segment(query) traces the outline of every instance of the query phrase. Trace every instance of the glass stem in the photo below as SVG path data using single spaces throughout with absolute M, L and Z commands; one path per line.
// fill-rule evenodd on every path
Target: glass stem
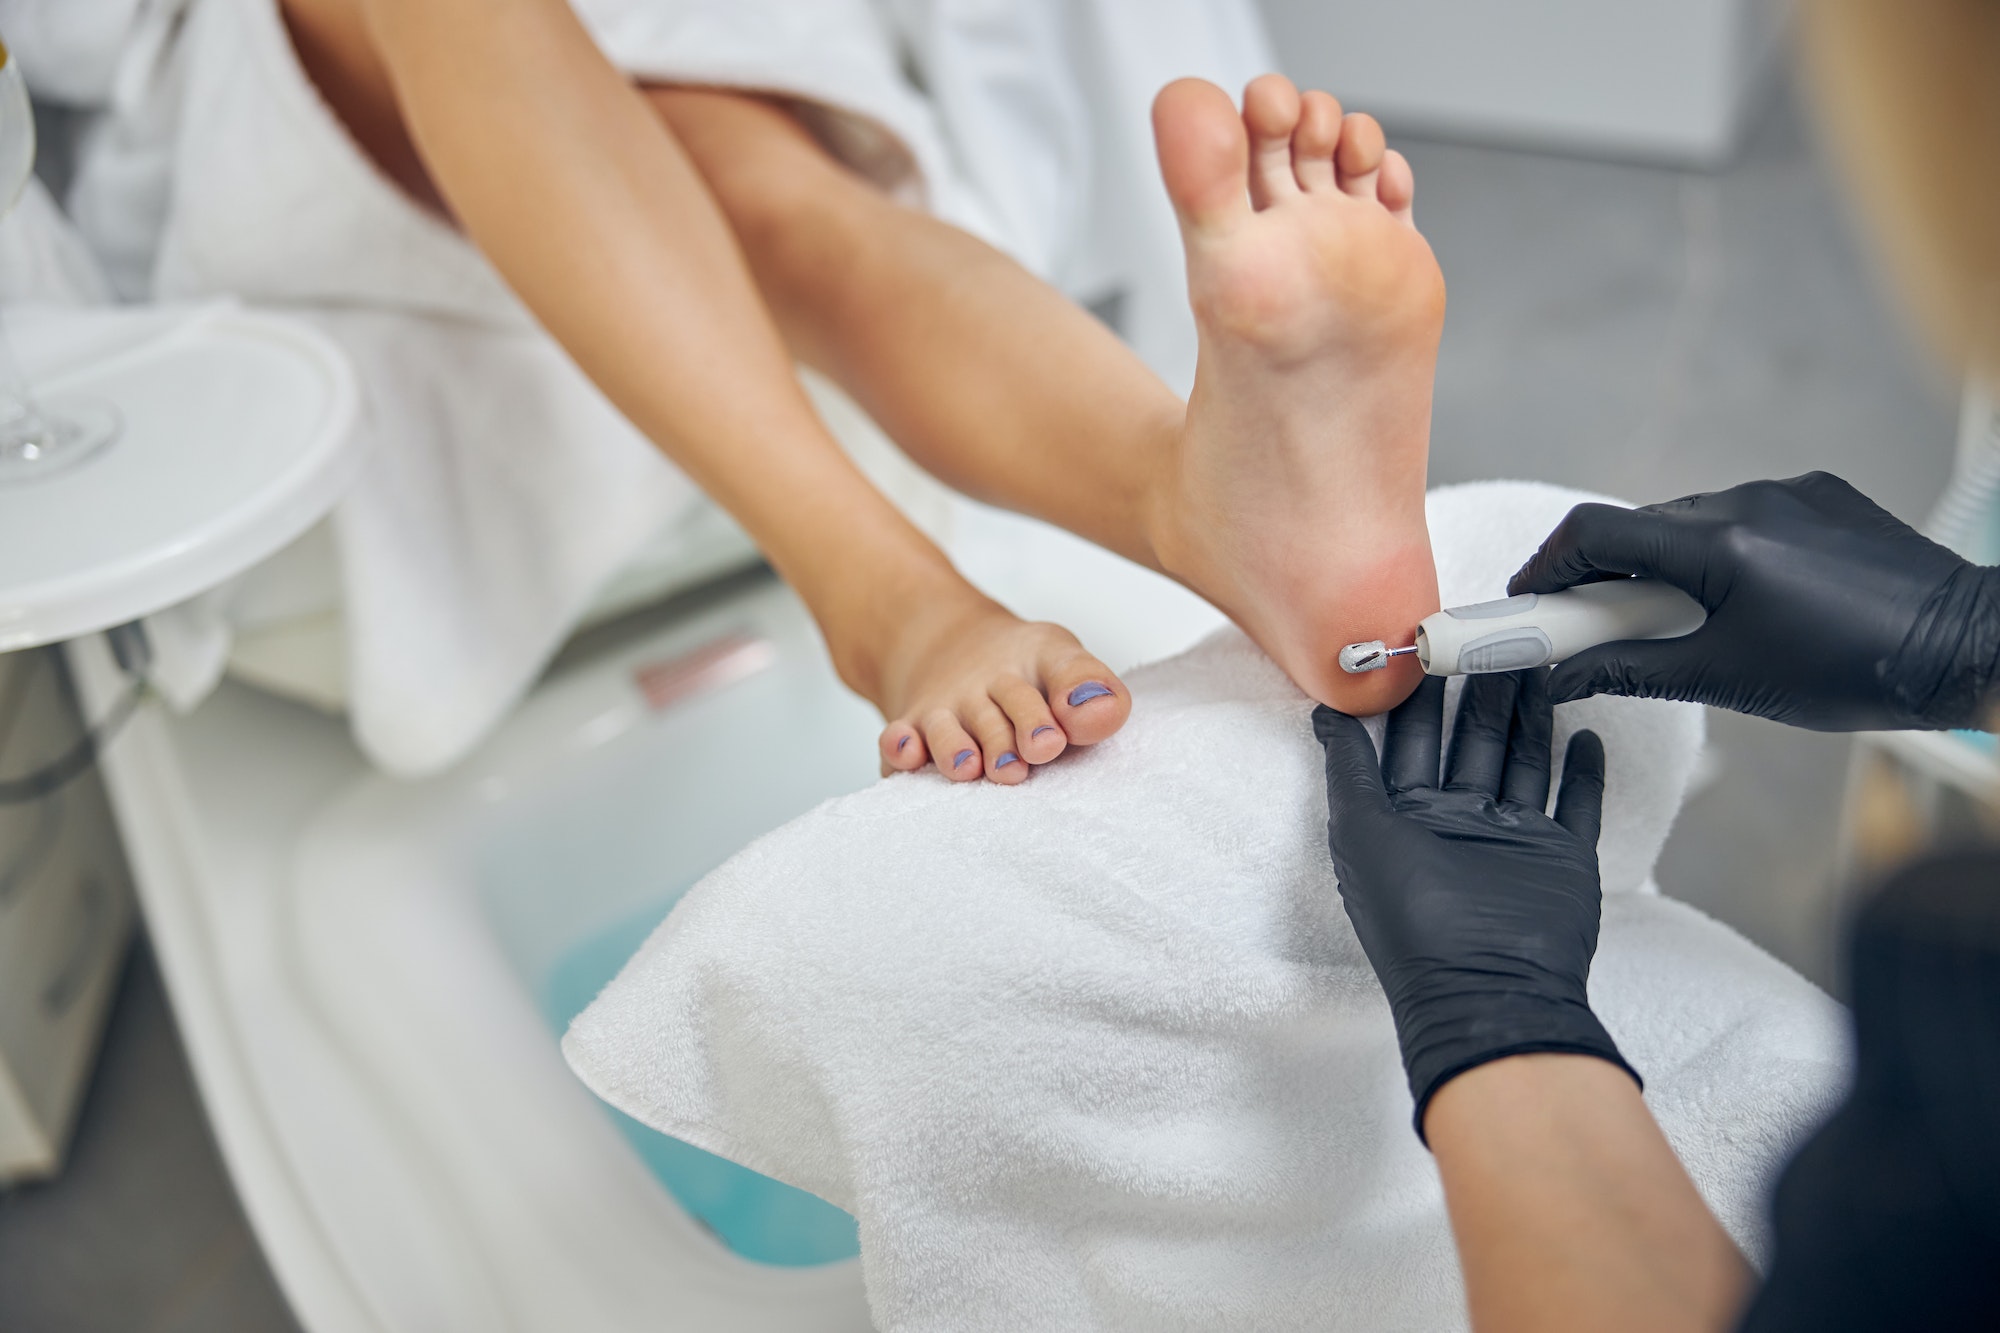
M 52 424 L 42 411 L 15 357 L 7 325 L 7 312 L 0 307 L 0 454 L 19 452 L 25 446 L 37 445 L 47 440 L 52 434 Z

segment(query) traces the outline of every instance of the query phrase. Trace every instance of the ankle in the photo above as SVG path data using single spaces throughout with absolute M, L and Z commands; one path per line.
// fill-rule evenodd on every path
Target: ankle
M 895 557 L 858 562 L 817 597 L 800 590 L 820 627 L 838 676 L 849 688 L 878 705 L 899 688 L 900 665 L 961 615 L 976 615 L 992 603 L 962 578 L 941 553 L 931 548 Z
M 1192 537 L 1182 457 L 1183 439 L 1187 429 L 1187 409 L 1178 405 L 1176 412 L 1166 413 L 1145 433 L 1150 458 L 1139 474 L 1146 479 L 1134 497 L 1132 525 L 1144 548 L 1132 558 L 1200 593 L 1194 556 L 1200 545 Z

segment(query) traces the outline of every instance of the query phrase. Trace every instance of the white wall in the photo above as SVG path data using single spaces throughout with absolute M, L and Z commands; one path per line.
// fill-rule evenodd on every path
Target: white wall
M 1786 0 L 1261 0 L 1282 68 L 1297 80 L 1334 91 L 1349 107 L 1372 111 L 1392 126 L 1433 134 L 1634 158 L 1718 165 L 1733 154 L 1745 108 L 1759 95 L 1769 71 Z

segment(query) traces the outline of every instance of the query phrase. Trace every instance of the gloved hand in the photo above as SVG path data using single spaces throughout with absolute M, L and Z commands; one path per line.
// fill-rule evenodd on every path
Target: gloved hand
M 1663 579 L 1693 596 L 1709 613 L 1701 629 L 1678 639 L 1610 643 L 1581 653 L 1555 668 L 1550 691 L 1558 703 L 1600 693 L 1697 701 L 1821 731 L 1981 726 L 2000 665 L 2000 571 L 1975 566 L 1909 528 L 1835 476 L 1815 473 L 1785 481 L 1761 481 L 1630 511 L 1599 504 L 1578 504 L 1509 583 L 1509 593 L 1548 593 L 1615 574 Z
M 1593 732 L 1578 732 L 1570 742 L 1553 819 L 1546 812 L 1551 776 L 1552 715 L 1544 671 L 1466 677 L 1449 761 L 1440 786 L 1443 679 L 1431 676 L 1389 716 L 1382 763 L 1359 720 L 1321 705 L 1313 714 L 1315 733 L 1326 747 L 1329 846 L 1345 910 L 1388 997 L 1415 1106 L 1418 1137 L 1430 1099 L 1451 1077 L 1494 1059 L 1537 1051 L 1595 1055 L 1633 1072 L 1589 1006 L 1585 986 L 1598 939 L 1601 895 L 1596 849 L 1604 778 L 1603 746 Z

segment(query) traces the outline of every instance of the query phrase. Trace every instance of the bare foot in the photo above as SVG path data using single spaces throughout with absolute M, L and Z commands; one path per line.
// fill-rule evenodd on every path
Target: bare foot
M 1324 92 L 1301 94 L 1282 76 L 1266 75 L 1249 85 L 1241 115 L 1223 90 L 1194 79 L 1170 84 L 1154 103 L 1154 124 L 1162 170 L 1182 226 L 1201 348 L 1186 426 L 1156 505 L 1156 548 L 1166 568 L 1229 613 L 1309 695 L 1357 715 L 1382 711 L 1412 692 L 1422 673 L 1408 658 L 1366 676 L 1342 673 L 1336 655 L 1346 643 L 1377 638 L 1407 644 L 1419 620 L 1440 605 L 1423 507 L 1432 383 L 1445 303 L 1444 281 L 1430 249 L 1411 221 L 1413 179 L 1406 160 L 1385 148 L 1380 127 L 1367 115 L 1348 115 Z
M 1025 781 L 1033 767 L 1052 761 L 1070 747 L 1092 745 L 1113 735 L 1129 716 L 1131 701 L 1127 687 L 1067 631 L 1054 624 L 1025 622 L 951 575 L 934 581 L 926 595 L 898 597 L 894 631 L 865 635 L 866 666 L 842 674 L 890 719 L 878 740 L 884 771 L 913 771 L 932 763 L 952 781 L 988 780 L 1009 785 Z

